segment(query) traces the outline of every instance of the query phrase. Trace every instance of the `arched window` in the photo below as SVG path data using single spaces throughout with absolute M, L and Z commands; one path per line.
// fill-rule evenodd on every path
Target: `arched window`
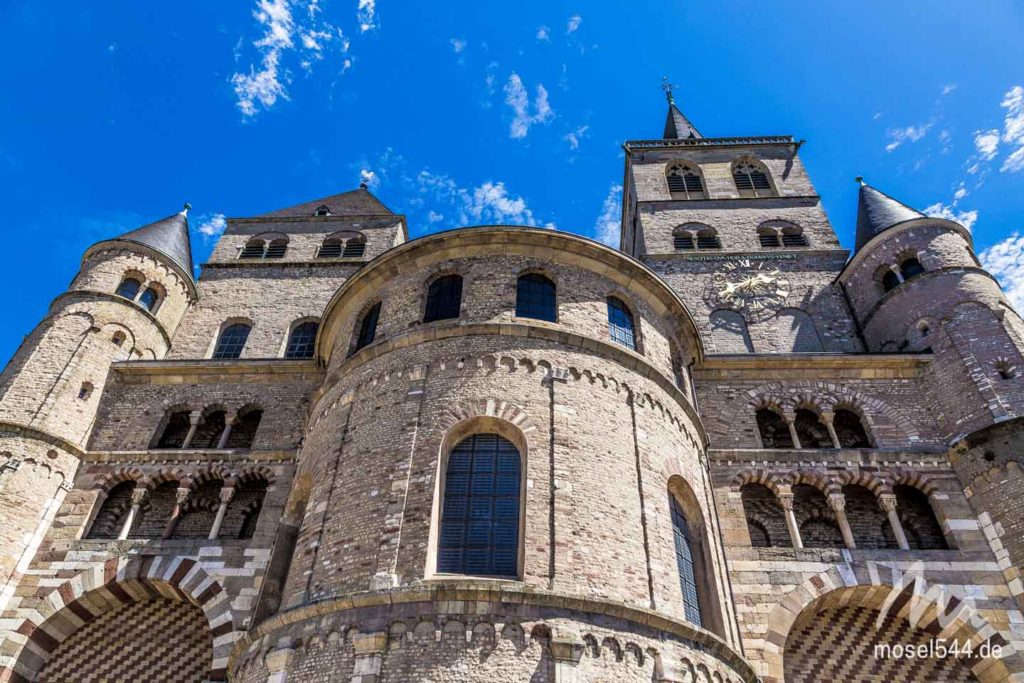
M 731 309 L 720 309 L 712 312 L 709 319 L 712 345 L 714 352 L 720 354 L 753 353 L 754 349 L 745 320 L 741 314 Z
M 775 229 L 770 227 L 760 226 L 757 231 L 759 243 L 762 248 L 782 248 L 782 241 L 779 232 Z
M 774 196 L 767 170 L 760 163 L 747 159 L 736 162 L 733 166 L 733 178 L 740 197 L 763 197 Z
M 432 281 L 428 288 L 424 318 L 424 323 L 447 319 L 459 318 L 460 314 L 463 280 L 460 275 L 454 274 L 440 277 Z
M 241 539 L 250 538 L 254 535 L 268 486 L 268 482 L 260 476 L 244 475 L 235 486 L 235 492 L 227 508 L 219 536 L 225 539 L 237 538 Z
M 895 271 L 888 267 L 884 267 L 881 276 L 881 283 L 884 291 L 887 292 L 897 287 L 901 283 L 900 276 Z
M 199 485 L 191 491 L 188 498 L 181 508 L 170 538 L 208 538 L 220 503 L 220 491 L 224 482 L 220 480 L 209 480 Z
M 275 239 L 268 244 L 264 257 L 267 259 L 278 259 L 284 257 L 287 249 L 288 241 L 287 239 L 279 238 L 280 239 Z
M 123 280 L 118 287 L 115 293 L 120 296 L 130 300 L 134 300 L 141 286 L 141 281 L 130 277 Z
M 938 550 L 949 549 L 941 526 L 936 518 L 931 506 L 927 495 L 914 487 L 903 485 L 898 485 L 892 488 L 897 500 L 896 508 L 910 548 L 917 550 Z
M 535 273 L 527 273 L 519 276 L 517 283 L 516 316 L 553 322 L 557 320 L 556 307 L 556 287 L 554 282 L 542 275 Z
M 723 248 L 716 231 L 713 228 L 707 227 L 700 230 L 696 233 L 696 245 L 698 250 L 714 250 Z
M 314 353 L 315 341 L 318 329 L 318 323 L 314 321 L 308 321 L 295 326 L 292 330 L 287 343 L 285 353 L 285 358 L 296 359 L 312 358 Z
M 808 548 L 837 548 L 846 547 L 835 519 L 834 513 L 823 493 L 812 485 L 799 484 L 792 487 L 794 511 L 803 544 Z
M 382 302 L 377 302 L 371 308 L 366 311 L 360 319 L 357 328 L 357 333 L 353 347 L 350 355 L 373 343 L 376 337 L 376 333 Z
M 251 448 L 261 421 L 263 412 L 257 408 L 250 408 L 242 413 L 238 418 L 232 429 L 227 440 L 226 447 L 230 449 L 240 449 Z
M 675 250 L 680 251 L 687 251 L 696 249 L 696 243 L 694 234 L 683 226 L 676 228 L 673 234 L 673 245 Z
M 635 332 L 634 317 L 625 303 L 615 296 L 607 298 L 609 330 L 612 341 L 635 351 L 637 350 L 637 344 Z
M 176 411 L 170 415 L 156 444 L 156 449 L 181 449 L 191 426 L 190 419 L 190 413 L 188 410 Z
M 776 317 L 778 345 L 779 351 L 785 353 L 821 352 L 823 348 L 821 340 L 817 332 L 813 319 L 805 311 L 798 309 L 791 308 L 781 310 Z
M 815 412 L 807 409 L 798 409 L 795 414 L 794 425 L 802 448 L 821 449 L 832 448 L 832 442 L 826 427 Z
M 801 227 L 788 221 L 774 220 L 760 224 L 757 231 L 759 242 L 762 248 L 796 248 L 809 246 L 808 240 Z
M 903 276 L 904 282 L 925 272 L 924 268 L 918 259 L 912 257 L 903 261 L 900 266 L 900 270 Z
M 343 240 L 336 237 L 328 237 L 323 242 L 318 249 L 317 254 L 317 259 L 330 258 L 337 258 L 341 256 L 344 244 Z
M 238 259 L 259 259 L 263 258 L 266 246 L 265 240 L 255 238 L 249 240 L 240 251 Z
M 879 506 L 877 496 L 865 487 L 858 485 L 845 485 L 842 490 L 845 503 L 845 512 L 858 549 L 897 549 L 898 545 L 891 531 L 886 514 Z
M 177 503 L 176 496 L 179 481 L 171 480 L 162 483 L 150 490 L 129 533 L 129 538 L 140 538 L 157 539 L 162 538 L 174 508 Z
M 138 301 L 141 306 L 152 313 L 155 313 L 160 301 L 160 294 L 155 288 L 149 287 L 143 292 Z
M 762 484 L 749 483 L 740 488 L 741 499 L 752 547 L 778 547 L 791 546 L 784 511 L 778 499 L 772 491 Z
M 780 448 L 794 448 L 792 437 L 788 426 L 782 416 L 770 408 L 761 408 L 756 411 L 756 421 L 763 448 L 769 449 Z
M 322 217 L 331 215 L 330 209 L 325 204 L 317 208 L 314 215 Z
M 803 232 L 802 228 L 796 225 L 783 228 L 782 235 L 783 246 L 788 248 L 803 247 L 809 246 L 809 242 L 806 236 Z
M 453 448 L 447 459 L 440 527 L 437 572 L 488 576 L 518 577 L 521 455 L 515 445 L 497 434 L 476 434 L 461 441 Z
M 94 518 L 86 539 L 116 539 L 123 525 L 131 506 L 131 496 L 136 484 L 134 480 L 120 482 L 108 492 L 99 510 Z
M 870 448 L 871 444 L 860 416 L 851 410 L 839 409 L 834 412 L 833 426 L 842 448 Z
M 671 515 L 675 550 L 675 556 L 678 576 L 682 593 L 685 617 L 688 621 L 698 626 L 702 626 L 700 605 L 699 601 L 693 548 L 689 523 L 676 497 L 670 494 Z
M 669 191 L 673 199 L 705 199 L 706 195 L 700 172 L 695 166 L 687 163 L 670 165 L 666 174 Z
M 365 251 L 366 241 L 364 235 L 360 235 L 346 241 L 343 251 L 342 256 L 348 258 L 355 258 L 362 257 Z
M 362 233 L 351 231 L 345 231 L 333 234 L 325 238 L 318 250 L 316 257 L 321 259 L 328 258 L 360 258 L 365 254 L 366 238 Z
M 235 359 L 239 358 L 252 328 L 247 324 L 241 323 L 237 323 L 229 326 L 222 331 L 215 348 L 212 357 L 214 359 Z
M 225 421 L 226 414 L 224 410 L 218 409 L 205 414 L 197 428 L 189 445 L 190 449 L 213 449 L 218 447 L 220 438 L 224 431 L 226 422 Z

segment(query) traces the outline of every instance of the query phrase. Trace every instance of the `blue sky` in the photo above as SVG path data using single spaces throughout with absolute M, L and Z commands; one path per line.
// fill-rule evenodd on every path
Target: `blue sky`
M 8 256 L 3 273 L 7 312 L 0 340 L 0 363 L 9 356 L 75 274 L 81 253 L 94 242 L 175 212 L 190 201 L 197 264 L 207 257 L 224 216 L 252 215 L 354 187 L 364 178 L 391 209 L 408 214 L 412 236 L 469 223 L 533 223 L 606 239 L 617 222 L 623 140 L 659 137 L 666 110 L 659 84 L 665 74 L 678 85 L 677 101 L 706 136 L 789 134 L 808 140 L 801 152 L 843 243 L 851 246 L 856 202 L 855 175 L 917 207 L 970 223 L 980 252 L 1014 297 L 1024 296 L 1024 125 L 1024 4 L 1010 1 L 948 2 L 641 2 L 432 3 L 385 0 L 243 0 L 231 2 L 63 2 L 59 5 L 9 0 L 0 7 L 0 183 Z

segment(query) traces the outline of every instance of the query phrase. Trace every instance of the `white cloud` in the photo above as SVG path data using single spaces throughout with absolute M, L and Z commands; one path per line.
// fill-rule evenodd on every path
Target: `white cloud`
M 988 161 L 992 160 L 997 155 L 1000 136 L 998 128 L 985 131 L 976 131 L 974 140 L 975 147 L 983 160 Z
M 205 215 L 197 217 L 197 224 L 196 231 L 206 239 L 214 238 L 222 234 L 227 227 L 225 214 L 220 213 L 216 213 L 211 215 Z
M 441 212 L 432 208 L 428 214 L 428 222 L 439 222 L 447 215 L 453 216 L 459 225 L 488 223 L 554 227 L 553 223 L 545 223 L 536 217 L 522 197 L 511 195 L 503 181 L 487 181 L 473 188 L 463 188 L 449 176 L 423 170 L 415 178 L 419 193 L 435 203 L 450 208 L 450 212 Z
M 366 32 L 376 27 L 375 20 L 375 0 L 359 0 L 357 11 L 357 19 L 359 22 L 361 32 Z
M 542 84 L 537 85 L 532 114 L 528 93 L 517 73 L 513 72 L 509 77 L 504 87 L 506 97 L 505 102 L 513 110 L 513 119 L 510 125 L 510 137 L 514 139 L 526 138 L 531 125 L 550 121 L 554 115 L 548 101 L 548 93 Z
M 885 146 L 886 152 L 892 152 L 906 142 L 916 142 L 925 137 L 932 124 L 928 123 L 917 126 L 909 126 L 904 128 L 890 129 L 886 132 L 891 141 Z
M 451 38 L 450 43 L 453 50 L 456 54 L 460 53 L 467 47 L 467 42 L 463 39 Z
M 587 125 L 583 125 L 568 133 L 562 138 L 569 143 L 570 149 L 574 150 L 578 149 L 581 138 L 585 135 L 589 128 Z
M 1000 172 L 1016 172 L 1024 170 L 1024 87 L 1018 85 L 1010 89 L 1004 96 L 1001 106 L 1007 110 L 1004 121 L 1002 140 L 1008 144 L 1017 145 L 1017 149 L 1012 152 L 1003 162 L 1000 168 Z
M 965 186 L 965 184 L 962 180 L 960 184 L 954 195 L 954 202 L 957 202 L 962 199 L 968 195 L 968 191 Z
M 1019 311 L 1024 310 L 1024 237 L 1015 231 L 1007 238 L 983 250 L 979 255 L 982 266 L 999 280 L 1003 287 L 1005 294 L 1015 308 Z
M 602 204 L 602 210 L 595 223 L 594 233 L 597 240 L 609 246 L 618 248 L 620 242 L 622 185 L 613 183 L 607 195 Z
M 946 205 L 940 202 L 928 206 L 922 211 L 928 216 L 941 218 L 959 223 L 964 226 L 967 230 L 972 230 L 973 226 L 976 222 L 978 217 L 978 210 L 962 211 L 956 207 L 957 202 L 955 201 L 950 205 Z
M 380 186 L 380 179 L 374 171 L 366 168 L 360 169 L 360 183 L 366 185 L 369 189 L 374 190 L 378 189 Z
M 263 32 L 261 37 L 251 43 L 260 54 L 259 65 L 250 65 L 248 73 L 236 72 L 231 79 L 237 99 L 237 104 L 244 117 L 251 117 L 261 109 L 268 110 L 280 99 L 288 100 L 287 84 L 291 83 L 289 73 L 282 63 L 284 57 L 291 51 L 300 51 L 299 66 L 310 72 L 314 61 L 322 60 L 326 44 L 333 42 L 338 45 L 342 53 L 347 52 L 350 43 L 338 28 L 317 19 L 319 11 L 318 0 L 309 0 L 307 7 L 307 18 L 300 23 L 292 12 L 297 0 L 258 0 L 253 15 Z M 240 47 L 236 47 L 236 60 L 239 56 Z
M 941 90 L 941 95 L 946 96 L 950 94 L 958 88 L 958 83 L 951 83 L 943 86 Z
M 444 215 L 440 213 L 430 209 L 427 216 L 428 222 L 433 223 L 437 223 L 444 219 Z
M 578 30 L 583 20 L 581 16 L 577 14 L 570 17 L 570 18 L 567 24 L 567 34 L 572 34 Z
M 536 39 L 540 41 L 549 41 L 550 37 L 550 29 L 547 25 L 542 25 L 537 28 L 536 34 Z

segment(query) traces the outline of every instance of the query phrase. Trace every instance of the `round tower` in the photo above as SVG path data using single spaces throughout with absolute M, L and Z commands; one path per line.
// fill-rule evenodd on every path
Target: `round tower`
M 31 557 L 77 468 L 79 455 L 86 446 L 111 364 L 115 361 L 162 358 L 169 349 L 170 340 L 187 307 L 196 297 L 188 232 L 187 207 L 183 211 L 110 240 L 100 242 L 87 249 L 78 272 L 67 291 L 55 298 L 46 316 L 25 339 L 0 376 L 0 508 L 6 512 L 0 535 L 0 603 L 5 602 L 17 581 L 20 567 Z

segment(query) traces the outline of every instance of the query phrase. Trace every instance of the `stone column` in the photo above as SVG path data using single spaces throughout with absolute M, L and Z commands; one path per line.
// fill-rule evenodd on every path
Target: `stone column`
M 352 639 L 355 657 L 353 672 L 349 683 L 377 683 L 381 670 L 383 653 L 388 641 L 387 634 L 383 632 L 355 634 Z
M 899 283 L 905 282 L 903 275 L 899 267 L 895 265 L 890 266 L 890 270 L 895 274 L 898 279 Z
M 290 665 L 294 657 L 295 651 L 291 648 L 279 648 L 271 651 L 265 656 L 264 661 L 268 669 L 267 683 L 283 683 L 287 682 Z
M 171 537 L 180 515 L 182 506 L 187 500 L 190 492 L 189 488 L 183 488 L 179 487 L 176 491 L 176 502 L 164 531 L 162 538 L 166 539 Z
M 554 665 L 554 683 L 584 683 L 579 676 L 578 666 L 584 650 L 584 643 L 575 634 L 567 632 L 555 632 L 550 642 L 550 649 Z
M 828 502 L 835 515 L 838 524 L 845 544 L 848 549 L 856 549 L 854 538 L 845 513 L 845 498 L 843 494 L 838 493 L 828 495 Z
M 795 426 L 795 415 L 788 412 L 784 414 L 784 419 L 787 425 L 795 449 L 801 449 L 802 447 Z
M 225 426 L 218 440 L 217 449 L 225 449 L 233 427 L 237 420 L 237 417 L 234 413 L 225 415 Z
M 194 436 L 202 417 L 202 413 L 199 411 L 192 411 L 189 417 L 190 423 L 190 427 L 181 447 L 183 449 L 188 449 Z
M 226 486 L 220 490 L 220 503 L 210 532 L 208 536 L 208 540 L 214 540 L 218 538 L 219 534 L 228 505 L 231 501 L 235 493 L 234 487 Z
M 900 520 L 896 510 L 896 498 L 895 494 L 889 493 L 884 493 L 879 496 L 879 504 L 882 510 L 886 512 L 888 519 L 895 536 L 900 549 L 905 550 L 909 550 L 909 546 Z
M 795 516 L 794 511 L 794 494 L 790 491 L 783 491 L 778 494 L 779 501 L 784 511 L 787 526 L 794 548 L 804 548 Z
M 832 448 L 839 449 L 842 447 L 839 439 L 834 427 L 834 412 L 830 411 L 821 411 L 820 418 L 825 425 L 832 443 Z
M 134 521 L 137 516 L 141 506 L 148 494 L 148 490 L 143 486 L 141 487 L 137 485 L 133 490 L 131 496 L 131 507 L 120 531 L 117 537 L 118 541 L 127 539 Z

